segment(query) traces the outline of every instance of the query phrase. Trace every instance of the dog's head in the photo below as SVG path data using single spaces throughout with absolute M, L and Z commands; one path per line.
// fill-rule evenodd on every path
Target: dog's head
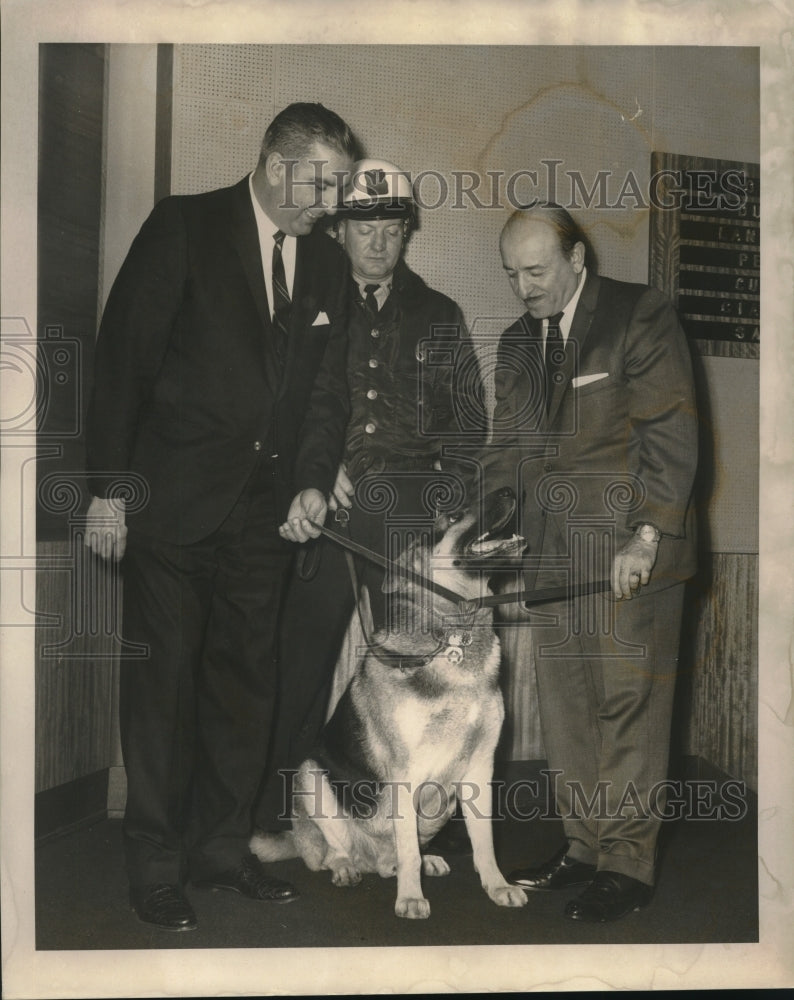
M 442 513 L 438 516 L 428 536 L 407 547 L 400 558 L 399 565 L 429 579 L 468 600 L 480 597 L 488 587 L 488 581 L 498 573 L 513 570 L 518 566 L 526 544 L 525 539 L 515 533 L 517 504 L 514 491 L 506 487 L 488 494 L 480 503 L 468 504 L 454 511 Z M 393 572 L 387 578 L 383 588 L 386 592 L 397 590 L 406 579 L 404 574 Z

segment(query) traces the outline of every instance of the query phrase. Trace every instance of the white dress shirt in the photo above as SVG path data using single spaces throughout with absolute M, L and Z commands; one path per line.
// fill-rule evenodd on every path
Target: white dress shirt
M 271 318 L 273 314 L 272 256 L 275 243 L 274 237 L 279 228 L 263 210 L 256 197 L 253 188 L 253 171 L 249 177 L 249 187 L 257 225 L 267 295 Z M 282 254 L 288 290 L 292 299 L 296 261 L 296 236 L 285 235 L 282 246 Z
M 576 308 L 588 273 L 585 266 L 579 276 L 578 284 L 574 294 L 564 308 L 562 317 L 560 321 L 560 332 L 565 345 L 567 342 Z M 548 319 L 544 319 L 543 322 L 542 334 L 545 354 L 545 346 L 548 323 Z

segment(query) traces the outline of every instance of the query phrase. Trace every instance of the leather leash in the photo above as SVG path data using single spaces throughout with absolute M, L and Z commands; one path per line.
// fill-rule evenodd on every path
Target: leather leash
M 456 592 L 439 584 L 416 572 L 391 561 L 361 544 L 315 522 L 311 522 L 323 535 L 348 550 L 380 566 L 386 570 L 397 572 L 414 582 L 460 606 L 463 613 L 472 614 L 481 607 L 491 607 L 511 603 L 537 604 L 572 598 L 611 590 L 611 582 L 605 579 L 576 585 L 566 584 L 547 588 L 490 595 L 472 599 L 465 598 Z

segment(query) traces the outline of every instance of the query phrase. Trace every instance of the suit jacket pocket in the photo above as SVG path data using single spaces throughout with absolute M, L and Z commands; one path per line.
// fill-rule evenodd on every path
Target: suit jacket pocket
M 572 389 L 578 398 L 611 389 L 620 384 L 621 380 L 619 375 L 609 374 L 602 378 L 598 378 L 583 385 L 572 385 Z M 579 378 L 586 377 L 586 375 Z
M 574 389 L 579 390 L 589 385 L 607 378 L 609 377 L 609 372 L 597 372 L 593 373 L 575 376 L 572 380 L 572 385 Z

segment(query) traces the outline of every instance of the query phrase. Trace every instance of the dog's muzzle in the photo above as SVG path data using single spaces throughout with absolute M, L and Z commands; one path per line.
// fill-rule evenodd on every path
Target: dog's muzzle
M 526 546 L 525 538 L 516 533 L 517 503 L 514 491 L 507 486 L 486 495 L 478 517 L 474 518 L 471 525 L 458 542 L 459 555 L 456 564 L 474 568 L 481 562 L 485 563 L 497 559 L 501 562 L 520 557 Z M 452 514 L 449 519 L 454 522 L 471 513 L 468 509 Z

